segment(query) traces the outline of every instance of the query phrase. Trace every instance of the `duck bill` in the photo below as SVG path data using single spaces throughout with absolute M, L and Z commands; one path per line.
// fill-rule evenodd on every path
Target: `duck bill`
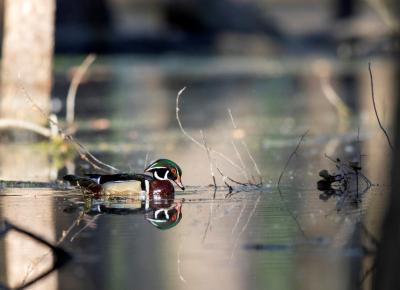
M 185 190 L 185 188 L 182 183 L 181 181 L 181 177 L 180 176 L 175 180 L 174 181 L 177 185 L 178 186 L 183 190 Z

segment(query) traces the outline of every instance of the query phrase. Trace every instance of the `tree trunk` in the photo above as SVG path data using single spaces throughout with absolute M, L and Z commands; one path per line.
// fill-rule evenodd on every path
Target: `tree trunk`
M 396 87 L 397 101 L 397 114 L 394 120 L 395 134 L 395 146 L 392 159 L 392 168 L 390 194 L 386 215 L 382 227 L 382 235 L 376 258 L 376 273 L 374 280 L 373 289 L 397 290 L 400 289 L 400 277 L 398 269 L 400 264 L 400 253 L 399 249 L 400 243 L 400 159 L 400 84 L 399 80 L 400 76 L 400 50 L 399 46 L 400 38 L 400 32 L 395 30 L 394 41 L 397 44 L 394 58 L 396 66 L 396 73 L 394 83 Z M 394 15 L 399 15 L 400 11 L 400 3 L 398 1 L 393 3 L 392 10 Z
M 0 116 L 2 117 L 22 119 L 42 124 L 47 122 L 46 117 L 38 111 L 33 109 L 32 100 L 47 115 L 50 109 L 50 96 L 52 80 L 52 60 L 54 41 L 54 30 L 55 0 L 4 0 L 4 7 L 5 12 L 4 23 L 4 36 L 2 50 L 2 92 L 0 106 Z

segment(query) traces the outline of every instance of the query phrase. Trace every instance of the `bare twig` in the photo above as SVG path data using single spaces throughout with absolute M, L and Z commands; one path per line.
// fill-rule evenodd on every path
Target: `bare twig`
M 304 138 L 308 133 L 308 129 L 303 135 L 301 135 L 297 145 L 294 150 L 290 155 L 279 177 L 277 184 L 277 188 L 282 202 L 286 210 L 295 222 L 300 232 L 302 233 L 303 237 L 307 238 L 307 237 L 299 222 L 297 218 L 289 208 L 284 199 L 283 198 L 282 193 L 280 187 L 281 180 L 290 162 L 293 157 L 297 152 Z
M 232 235 L 235 231 L 237 227 L 238 226 L 242 216 L 243 216 L 243 213 L 247 205 L 247 199 L 244 200 L 244 204 L 241 209 L 241 210 L 233 227 L 231 231 L 231 233 Z
M 195 144 L 204 150 L 205 150 L 204 146 L 197 140 L 185 131 L 181 122 L 179 115 L 180 108 L 179 107 L 179 101 L 180 97 L 184 91 L 185 91 L 186 87 L 184 87 L 177 93 L 176 102 L 176 118 L 181 131 L 185 137 L 186 137 L 190 140 Z M 210 152 L 217 155 L 233 166 L 241 171 L 243 171 L 243 169 L 228 157 L 222 153 L 219 152 L 212 149 L 211 148 Z
M 208 161 L 209 161 L 210 173 L 213 181 L 214 189 L 213 199 L 215 199 L 216 195 L 217 188 L 216 179 L 214 173 L 212 161 L 210 153 L 210 149 L 207 144 L 205 137 L 202 130 L 200 130 L 200 134 L 201 134 L 204 146 L 204 147 L 206 150 Z
M 17 226 L 12 224 L 7 221 L 4 221 L 4 229 L 0 233 L 0 237 L 6 234 L 9 230 L 14 230 L 20 233 L 29 237 L 35 241 L 42 244 L 47 246 L 53 254 L 54 259 L 53 264 L 50 268 L 42 273 L 31 280 L 27 282 L 12 288 L 13 289 L 23 289 L 27 288 L 38 281 L 42 279 L 51 273 L 58 268 L 62 267 L 65 263 L 69 261 L 72 257 L 69 253 L 65 251 L 61 248 L 56 245 L 54 245 L 39 236 Z M 9 289 L 1 284 L 0 285 L 0 289 Z
M 304 138 L 308 133 L 308 129 L 300 138 L 297 145 L 294 150 L 290 155 L 278 179 L 277 186 L 279 190 L 280 186 L 281 180 L 290 162 L 293 157 L 297 152 Z
M 261 186 L 263 182 L 262 177 L 262 175 L 257 164 L 248 147 L 246 142 L 242 138 L 241 143 L 245 150 L 249 158 L 252 162 L 255 169 L 259 177 L 260 183 Z M 230 117 L 232 124 L 232 125 L 234 129 L 238 129 L 238 128 L 234 119 L 232 112 L 230 108 L 228 108 L 228 113 Z
M 234 141 L 232 139 L 232 145 L 237 157 L 241 165 L 244 176 L 248 183 L 251 184 L 251 182 L 249 178 L 249 176 L 247 172 L 246 167 L 243 160 L 241 155 Z
M 179 278 L 182 282 L 186 284 L 187 282 L 184 277 L 181 270 L 181 255 L 182 247 L 185 237 L 180 241 L 180 243 L 177 252 L 177 270 Z
M 120 171 L 116 168 L 101 161 L 94 156 L 80 143 L 75 139 L 74 139 L 72 135 L 66 133 L 59 127 L 57 123 L 46 115 L 46 114 L 33 100 L 22 84 L 20 84 L 20 89 L 24 92 L 25 96 L 31 103 L 34 108 L 48 120 L 50 124 L 54 125 L 54 126 L 58 131 L 61 137 L 65 140 L 69 141 L 75 148 L 79 154 L 80 158 L 86 161 L 96 169 L 105 172 L 118 172 Z
M 75 112 L 75 101 L 78 87 L 87 71 L 92 63 L 94 62 L 96 58 L 96 54 L 89 54 L 82 63 L 76 70 L 73 75 L 71 83 L 68 92 L 66 100 L 66 121 L 68 125 L 68 126 L 72 126 L 73 122 L 74 122 Z
M 394 149 L 389 136 L 386 130 L 383 126 L 380 120 L 377 110 L 375 101 L 374 88 L 372 71 L 371 66 L 371 64 L 370 61 L 368 65 L 370 78 L 371 90 L 371 94 L 374 111 L 378 122 L 379 126 L 385 135 L 388 143 L 392 151 L 394 150 Z
M 210 208 L 208 220 L 203 236 L 202 241 L 202 243 L 204 243 L 206 239 L 208 233 L 211 227 L 213 213 L 214 205 L 214 201 L 216 200 L 212 199 L 210 206 Z
M 78 236 L 86 229 L 89 227 L 93 226 L 96 221 L 99 217 L 101 215 L 98 215 L 94 216 L 91 220 L 87 221 L 86 220 L 86 225 L 83 227 L 70 238 L 70 242 L 74 242 L 72 241 Z
M 41 256 L 37 260 L 30 263 L 21 284 L 25 285 L 28 280 L 28 279 L 31 274 L 40 263 L 50 254 L 51 254 L 51 250 Z M 61 236 L 59 239 L 55 244 L 55 246 L 59 246 L 76 226 L 79 222 L 81 220 L 82 216 L 80 213 L 74 220 L 67 230 L 63 231 Z
M 247 219 L 245 224 L 242 227 L 235 240 L 231 254 L 230 259 L 232 260 L 238 244 L 239 240 L 242 235 L 246 230 L 250 222 L 256 211 L 258 205 L 261 199 L 261 193 L 259 193 L 259 195 Z
M 228 176 L 227 176 L 217 167 L 218 172 L 220 173 L 224 181 L 226 181 L 226 179 L 238 185 L 245 186 L 249 186 L 249 184 L 247 183 L 243 183 L 235 180 Z

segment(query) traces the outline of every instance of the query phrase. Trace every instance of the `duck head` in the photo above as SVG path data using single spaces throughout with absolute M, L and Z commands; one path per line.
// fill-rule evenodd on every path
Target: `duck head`
M 181 180 L 182 172 L 181 168 L 174 162 L 170 160 L 166 159 L 158 159 L 149 165 L 149 166 L 143 171 L 152 173 L 155 179 L 160 180 L 168 180 L 172 181 L 183 190 L 185 189 L 183 185 Z

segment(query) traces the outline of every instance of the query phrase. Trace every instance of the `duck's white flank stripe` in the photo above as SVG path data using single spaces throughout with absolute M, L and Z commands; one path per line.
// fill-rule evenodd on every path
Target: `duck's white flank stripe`
M 149 181 L 147 180 L 145 180 L 145 186 L 146 194 L 149 194 Z

